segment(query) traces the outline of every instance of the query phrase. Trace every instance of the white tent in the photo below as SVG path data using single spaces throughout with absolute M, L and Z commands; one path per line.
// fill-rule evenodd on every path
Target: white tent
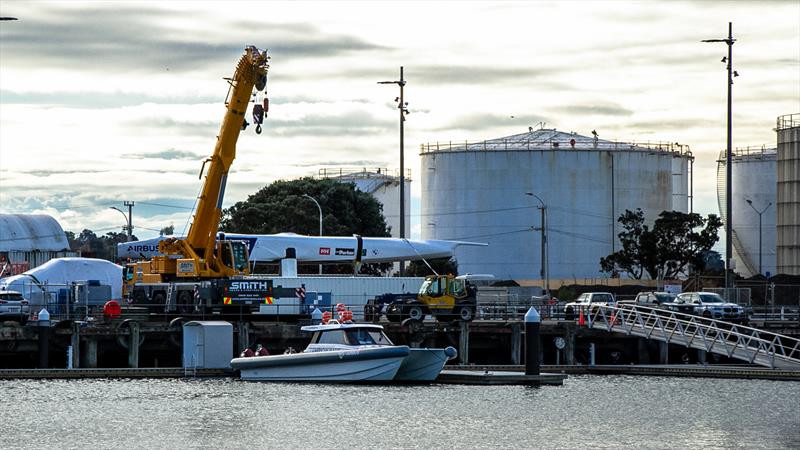
M 102 285 L 111 286 L 112 299 L 121 300 L 122 296 L 122 267 L 106 260 L 91 258 L 69 257 L 53 259 L 42 265 L 18 275 L 0 279 L 0 290 L 11 290 L 21 292 L 32 305 L 42 305 L 46 303 L 47 294 L 57 295 L 59 289 L 67 288 L 72 282 L 81 281 L 97 280 Z

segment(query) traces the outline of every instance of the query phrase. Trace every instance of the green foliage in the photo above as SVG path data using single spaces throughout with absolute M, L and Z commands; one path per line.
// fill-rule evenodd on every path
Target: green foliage
M 429 259 L 428 262 L 435 271 L 440 275 L 449 274 L 458 275 L 458 264 L 456 260 L 452 258 L 445 257 L 443 258 Z M 405 272 L 405 276 L 414 277 L 422 277 L 434 274 L 428 266 L 421 260 L 419 261 L 411 261 L 406 268 Z
M 328 179 L 306 178 L 288 181 L 281 180 L 264 187 L 248 197 L 246 201 L 240 201 L 223 211 L 220 228 L 224 231 L 241 233 L 270 234 L 289 232 L 313 236 L 319 235 L 319 210 L 313 201 L 302 195 L 307 194 L 319 202 L 323 215 L 323 236 L 350 236 L 354 234 L 371 237 L 390 237 L 382 212 L 382 206 L 371 195 L 357 190 L 353 183 L 343 183 Z
M 220 226 L 221 231 L 241 233 L 270 234 L 285 232 L 314 236 L 319 235 L 319 210 L 313 200 L 303 196 L 307 194 L 318 201 L 323 214 L 323 236 L 350 236 L 357 234 L 366 237 L 389 237 L 390 233 L 384 219 L 381 205 L 372 195 L 356 190 L 354 183 L 344 183 L 329 179 L 316 179 L 307 177 L 291 181 L 280 180 L 264 187 L 244 201 L 240 201 L 223 211 Z M 362 264 L 359 273 L 376 275 L 388 271 L 392 264 Z M 352 265 L 326 265 L 324 269 L 326 273 L 352 274 Z M 317 265 L 298 268 L 302 272 L 315 272 Z
M 102 236 L 98 236 L 92 231 L 88 229 L 84 229 L 77 237 L 73 232 L 65 232 L 69 244 L 72 251 L 80 252 L 80 256 L 103 259 L 114 261 L 116 257 L 116 244 L 127 241 L 127 234 L 119 232 L 110 232 Z M 132 236 L 133 241 L 139 240 L 136 236 Z
M 169 226 L 161 228 L 159 232 L 160 236 L 165 236 L 173 235 L 174 233 L 174 225 L 169 225 Z
M 618 220 L 624 230 L 618 235 L 622 246 L 621 250 L 600 259 L 601 270 L 616 275 L 623 271 L 636 279 L 640 279 L 646 274 L 652 279 L 658 278 L 659 272 L 663 279 L 675 279 L 681 274 L 686 274 L 687 269 L 703 270 L 706 263 L 706 254 L 718 240 L 718 231 L 722 224 L 718 216 L 711 214 L 706 219 L 695 213 L 688 214 L 676 211 L 662 211 L 651 229 L 644 224 L 645 218 L 640 208 L 635 211 L 626 210 Z

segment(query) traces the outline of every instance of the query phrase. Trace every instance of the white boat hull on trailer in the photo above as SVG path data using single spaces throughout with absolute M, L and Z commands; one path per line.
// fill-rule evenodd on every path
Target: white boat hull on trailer
M 226 239 L 243 241 L 247 243 L 250 261 L 259 261 L 264 262 L 277 261 L 285 257 L 287 248 L 295 248 L 297 261 L 303 263 L 347 263 L 358 259 L 363 263 L 374 263 L 438 258 L 454 256 L 455 248 L 462 246 L 483 246 L 487 244 L 470 242 L 438 240 L 421 240 L 366 237 L 327 237 L 307 236 L 290 233 L 267 235 L 225 233 Z M 117 244 L 118 258 L 147 259 L 159 255 L 158 242 L 171 236 L 161 236 L 151 239 Z
M 241 379 L 255 381 L 355 382 L 381 382 L 390 381 L 394 379 L 402 363 L 409 354 L 409 348 L 405 346 L 388 346 L 380 348 L 357 348 L 345 350 L 310 352 L 268 356 L 234 358 L 231 362 L 232 368 L 239 370 Z

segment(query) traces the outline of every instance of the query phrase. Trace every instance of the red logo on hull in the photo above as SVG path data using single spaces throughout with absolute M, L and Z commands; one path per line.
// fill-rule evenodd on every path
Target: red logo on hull
M 322 255 L 330 255 L 331 252 L 330 248 L 322 247 L 320 248 L 319 249 L 319 254 Z

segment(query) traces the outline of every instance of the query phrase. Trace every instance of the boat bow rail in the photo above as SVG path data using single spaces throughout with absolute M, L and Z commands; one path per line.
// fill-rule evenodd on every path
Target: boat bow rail
M 624 305 L 619 307 L 609 306 L 593 306 L 586 319 L 587 325 L 591 328 L 641 337 L 677 345 L 681 345 L 745 361 L 749 363 L 772 368 L 787 368 L 800 369 L 800 340 L 790 337 L 733 323 L 687 314 L 634 305 Z

